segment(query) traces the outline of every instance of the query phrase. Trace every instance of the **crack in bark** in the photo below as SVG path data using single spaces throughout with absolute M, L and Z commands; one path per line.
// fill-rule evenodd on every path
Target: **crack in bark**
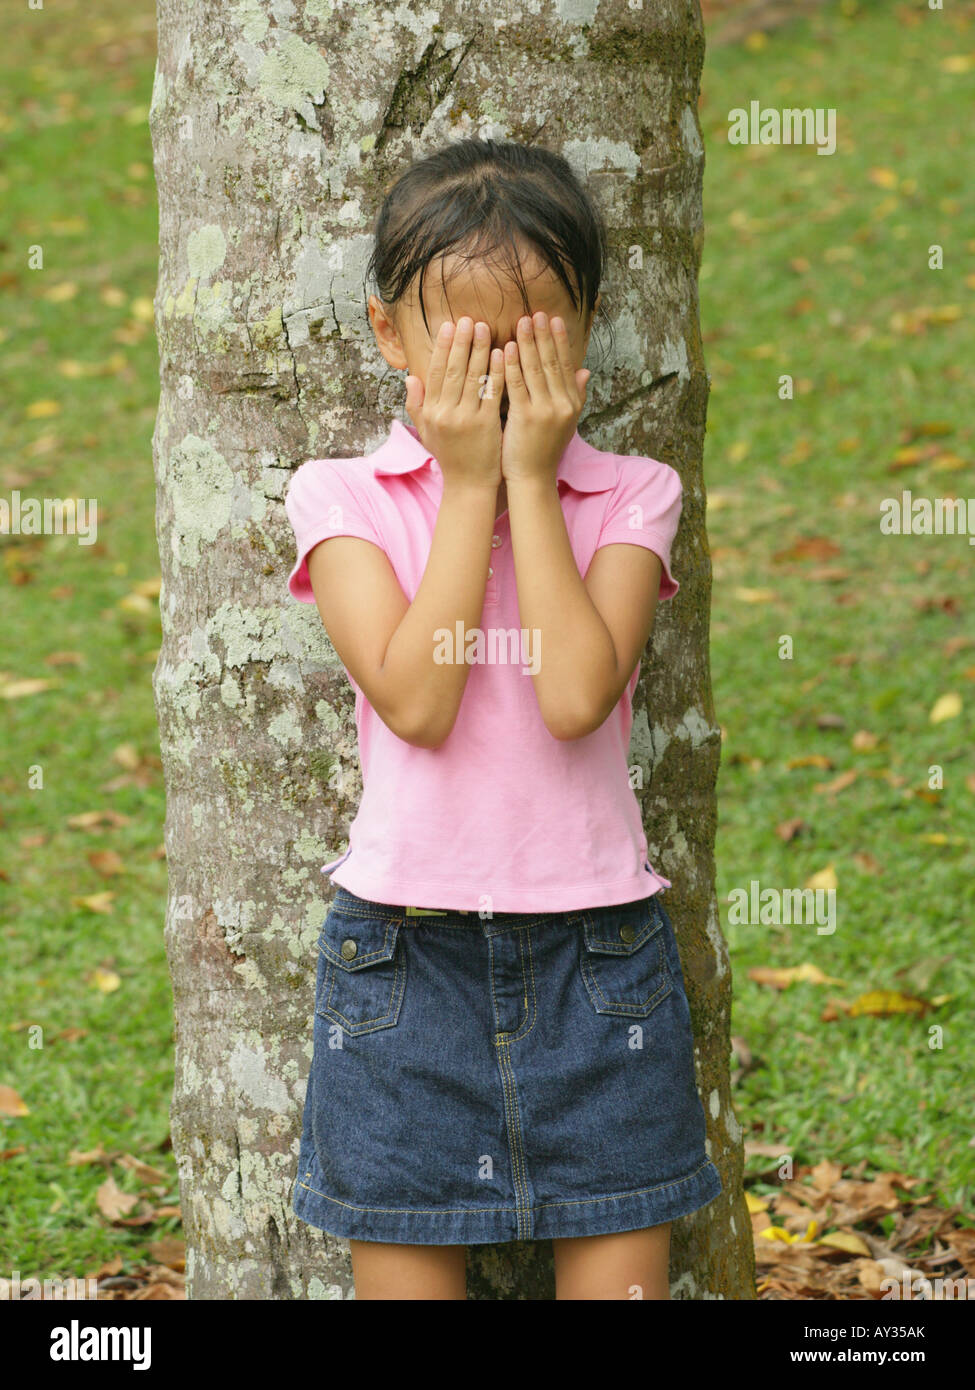
M 412 125 L 415 136 L 419 136 L 428 122 L 433 110 L 443 99 L 468 53 L 480 38 L 481 26 L 477 26 L 475 32 L 461 49 L 459 60 L 452 66 L 452 57 L 446 50 L 437 55 L 440 40 L 436 37 L 427 45 L 415 69 L 401 71 L 380 125 L 373 152 L 375 157 L 380 155 L 391 133 Z
M 619 415 L 623 413 L 631 402 L 639 400 L 641 396 L 652 393 L 665 386 L 679 375 L 677 371 L 672 371 L 654 379 L 647 385 L 640 385 L 608 406 L 603 409 L 591 412 L 585 417 L 587 422 L 592 421 L 600 424 L 612 421 Z

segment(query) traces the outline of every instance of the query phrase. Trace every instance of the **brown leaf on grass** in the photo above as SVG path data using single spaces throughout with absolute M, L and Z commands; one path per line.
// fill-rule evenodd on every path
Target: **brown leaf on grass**
M 138 1196 L 123 1192 L 117 1185 L 113 1177 L 109 1176 L 99 1187 L 96 1192 L 96 1204 L 101 1213 L 114 1223 L 120 1221 L 123 1216 L 134 1208 L 139 1200 Z
M 133 744 L 123 744 L 116 747 L 111 754 L 113 760 L 127 770 L 134 770 L 140 766 L 140 755 Z
M 122 978 L 115 972 L 99 966 L 91 972 L 90 976 L 86 977 L 91 984 L 100 991 L 107 994 L 115 991 L 120 988 Z
M 807 962 L 797 967 L 778 968 L 768 967 L 752 967 L 747 972 L 748 977 L 757 983 L 766 985 L 782 990 L 797 982 L 805 982 L 815 984 L 837 984 L 842 985 L 844 981 L 826 975 L 817 967 Z
M 824 868 L 809 876 L 803 885 L 804 889 L 834 891 L 838 888 L 838 879 L 833 864 L 829 863 Z
M 811 826 L 801 818 L 797 817 L 780 823 L 775 827 L 775 833 L 784 841 L 788 843 L 797 838 L 800 834 L 811 831 Z
M 781 562 L 791 560 L 827 560 L 843 552 L 840 547 L 826 536 L 813 536 L 811 537 L 799 537 L 787 547 L 772 554 L 773 561 Z
M 964 1228 L 951 1232 L 948 1238 L 950 1242 L 950 1248 L 958 1260 L 965 1268 L 967 1275 L 975 1277 L 975 1229 L 969 1228 Z
M 832 769 L 834 765 L 833 761 L 825 755 L 819 754 L 812 754 L 790 758 L 785 765 L 788 770 L 807 767 L 816 767 L 826 769 Z
M 11 1158 L 27 1152 L 26 1147 L 22 1145 L 0 1151 L 0 1161 L 5 1161 Z
M 50 653 L 45 659 L 45 664 L 55 667 L 63 665 L 71 665 L 80 666 L 85 664 L 85 658 L 83 653 L 75 651 L 62 651 Z
M 173 1235 L 165 1235 L 148 1247 L 149 1253 L 155 1261 L 171 1269 L 181 1273 L 185 1271 L 185 1239 Z
M 0 1084 L 0 1115 L 13 1118 L 26 1116 L 31 1113 L 29 1108 L 15 1089 L 5 1084 Z
M 859 769 L 849 769 L 828 782 L 814 783 L 813 790 L 819 794 L 834 795 L 852 785 L 860 775 Z
M 806 578 L 817 582 L 840 583 L 853 577 L 853 571 L 836 567 L 822 566 L 807 572 Z
M 911 598 L 911 606 L 919 612 L 938 611 L 944 612 L 952 616 L 960 616 L 962 606 L 960 600 L 955 595 L 935 596 L 916 595 Z
M 866 730 L 858 730 L 854 735 L 851 741 L 851 745 L 855 751 L 870 751 L 877 747 L 879 740 L 877 736 L 871 732 Z
M 931 421 L 914 424 L 910 423 L 903 426 L 900 433 L 901 442 L 907 444 L 920 437 L 944 437 L 955 432 L 955 426 L 949 422 L 939 421 Z
M 882 867 L 875 857 L 868 852 L 857 851 L 851 856 L 855 864 L 864 872 L 873 875 L 881 874 L 883 871 Z
M 784 1140 L 778 1143 L 772 1143 L 764 1141 L 744 1140 L 744 1150 L 745 1156 L 758 1156 L 779 1159 L 790 1153 L 790 1145 Z
M 923 1016 L 935 1006 L 929 1001 L 893 990 L 873 990 L 860 995 L 850 1006 L 848 1011 L 851 1016 L 871 1016 L 880 1017 L 906 1013 L 916 1013 Z
M 125 873 L 124 863 L 116 851 L 108 849 L 88 852 L 87 859 L 92 866 L 102 877 L 110 877 Z
M 840 716 L 834 713 L 824 712 L 816 716 L 816 724 L 818 728 L 826 730 L 829 729 L 843 729 L 846 725 L 846 721 Z
M 70 1151 L 67 1160 L 68 1166 L 81 1166 L 93 1163 L 108 1163 L 110 1159 L 99 1145 L 96 1149 L 89 1151 Z
M 141 1203 L 141 1209 L 137 1214 L 131 1217 L 120 1216 L 112 1224 L 132 1228 L 154 1224 L 158 1218 L 155 1209 L 143 1199 Z
M 141 1183 L 150 1184 L 162 1184 L 169 1187 L 171 1180 L 169 1175 L 147 1164 L 138 1158 L 130 1154 L 125 1154 L 115 1160 L 120 1166 L 134 1173 L 136 1177 Z
M 942 722 L 957 717 L 962 711 L 962 699 L 960 694 L 956 692 L 948 692 L 939 697 L 936 701 L 929 714 L 929 722 L 933 724 Z
M 94 913 L 109 914 L 113 911 L 112 904 L 116 895 L 112 892 L 107 890 L 99 893 L 82 896 L 73 896 L 70 900 L 73 906 L 82 907 Z
M 56 687 L 57 683 L 43 678 L 28 679 L 0 681 L 0 699 L 17 699 L 43 692 Z
M 67 818 L 66 824 L 72 829 L 86 829 L 101 828 L 102 826 L 121 827 L 129 824 L 131 818 L 113 810 L 101 810 L 80 813 Z
M 185 1292 L 182 1287 L 157 1278 L 132 1294 L 132 1299 L 136 1301 L 153 1300 L 178 1300 L 185 1299 Z
M 812 1186 L 817 1192 L 825 1192 L 832 1188 L 836 1182 L 842 1178 L 842 1166 L 827 1160 L 823 1160 L 811 1169 Z

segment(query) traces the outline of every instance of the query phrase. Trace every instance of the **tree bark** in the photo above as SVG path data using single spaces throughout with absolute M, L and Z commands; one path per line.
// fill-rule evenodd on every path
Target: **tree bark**
M 604 301 L 615 326 L 616 354 L 592 379 L 582 433 L 595 446 L 670 462 L 684 480 L 684 510 L 673 558 L 682 591 L 660 610 L 636 699 L 632 754 L 654 866 L 675 883 L 669 899 L 687 981 L 711 1151 L 726 1191 L 673 1229 L 673 1297 L 755 1297 L 751 1226 L 741 1194 L 742 1146 L 728 1087 L 730 972 L 714 894 L 715 783 L 720 749 L 708 668 L 710 574 L 701 465 L 708 385 L 697 318 L 703 155 L 696 111 L 704 41 L 697 0 L 546 5 L 542 14 L 447 0 L 432 14 L 420 5 L 350 7 L 324 0 L 212 0 L 205 6 L 158 0 L 159 53 L 150 117 L 160 209 L 160 263 L 156 310 L 162 388 L 154 440 L 163 642 L 154 678 L 168 799 L 166 834 L 170 887 L 165 936 L 174 992 L 176 1045 L 171 1137 L 179 1168 L 190 1298 L 352 1298 L 348 1246 L 299 1222 L 289 1206 L 310 1056 L 315 943 L 327 904 L 319 866 L 342 853 L 360 790 L 352 693 L 314 607 L 293 603 L 284 587 L 294 548 L 282 502 L 291 471 L 307 458 L 360 455 L 382 442 L 394 414 L 405 420 L 401 382 L 390 378 L 365 317 L 364 271 L 373 219 L 388 183 L 410 159 L 466 134 L 541 141 L 569 157 L 604 207 L 612 245 Z M 472 1298 L 551 1298 L 554 1287 L 549 1243 L 471 1247 Z

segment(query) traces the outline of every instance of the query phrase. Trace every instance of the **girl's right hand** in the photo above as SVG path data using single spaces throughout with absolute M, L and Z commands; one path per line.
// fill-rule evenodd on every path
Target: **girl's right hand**
M 406 410 L 417 429 L 422 443 L 435 456 L 445 479 L 498 489 L 502 483 L 501 460 L 502 432 L 500 420 L 500 405 L 505 385 L 504 357 L 501 349 L 490 350 L 491 332 L 486 322 L 475 325 L 470 317 L 463 317 L 455 327 L 450 320 L 442 323 L 429 363 L 426 385 L 413 374 L 406 377 Z M 482 331 L 482 339 L 475 334 L 475 327 Z

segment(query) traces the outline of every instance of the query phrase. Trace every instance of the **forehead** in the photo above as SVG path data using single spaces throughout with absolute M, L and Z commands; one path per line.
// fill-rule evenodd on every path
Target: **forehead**
M 524 302 L 510 266 L 496 253 L 488 257 L 452 253 L 442 258 L 436 257 L 427 264 L 423 280 L 423 301 L 428 317 L 449 316 L 455 319 L 467 314 L 497 323 L 514 321 L 524 313 Z M 519 264 L 531 308 L 570 317 L 576 313 L 568 291 L 552 267 L 542 260 L 538 253 L 529 248 L 520 250 Z M 419 312 L 416 281 L 411 288 L 410 305 Z

